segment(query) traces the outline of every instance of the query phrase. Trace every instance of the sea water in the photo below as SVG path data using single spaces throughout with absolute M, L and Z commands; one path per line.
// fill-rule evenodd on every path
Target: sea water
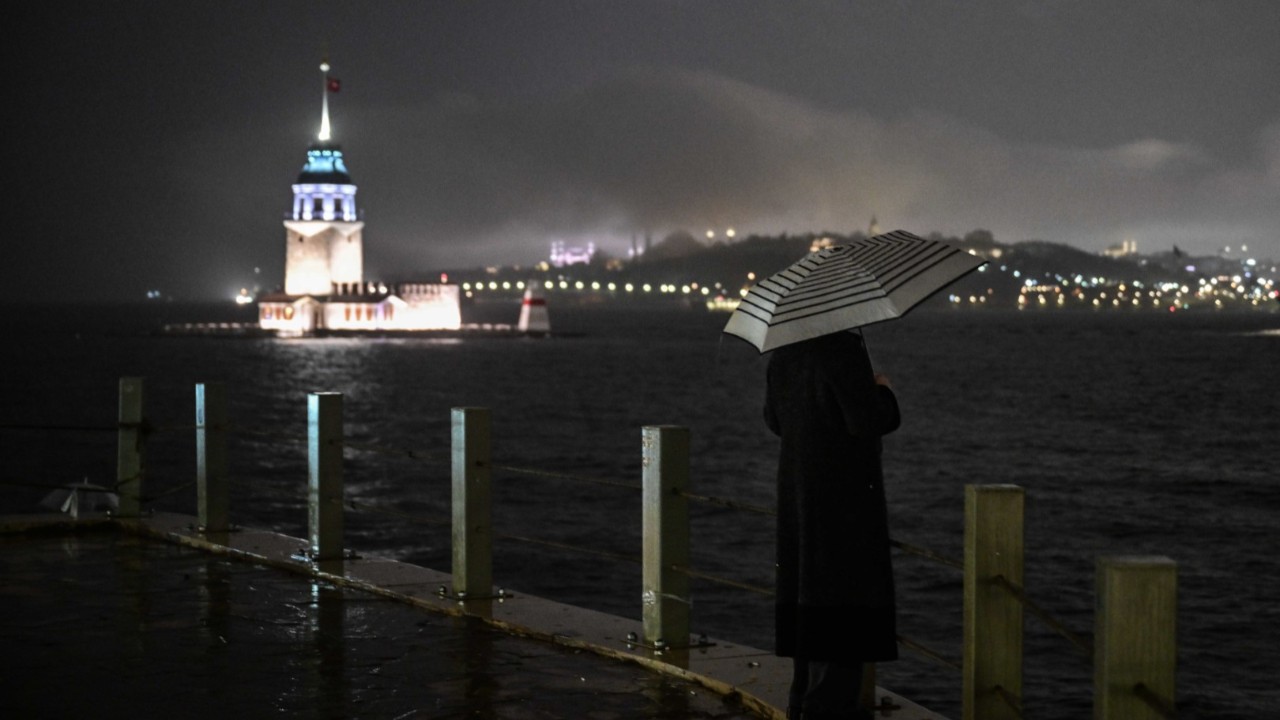
M 739 340 L 719 335 L 726 316 L 679 308 L 552 307 L 552 323 L 564 335 L 545 339 L 300 339 L 177 337 L 146 334 L 161 316 L 180 321 L 178 308 L 11 309 L 4 315 L 1 512 L 39 511 L 40 486 L 82 480 L 109 485 L 114 475 L 117 378 L 145 376 L 149 422 L 147 495 L 156 509 L 193 513 L 193 384 L 220 381 L 228 388 L 233 522 L 305 536 L 306 393 L 333 390 L 344 395 L 346 497 L 361 509 L 346 514 L 346 544 L 359 552 L 449 569 L 449 409 L 462 406 L 491 408 L 493 421 L 495 580 L 501 586 L 634 618 L 640 615 L 640 436 L 644 425 L 683 425 L 692 433 L 692 492 L 765 508 L 773 504 L 777 441 L 762 425 L 765 359 Z M 1178 562 L 1178 700 L 1184 717 L 1257 718 L 1280 707 L 1280 579 L 1274 554 L 1280 499 L 1276 422 L 1280 414 L 1280 314 L 1153 314 L 926 310 L 864 331 L 874 364 L 894 380 L 904 425 L 885 441 L 885 471 L 894 538 L 956 558 L 962 555 L 964 485 L 1011 482 L 1026 489 L 1026 592 L 1082 638 L 1092 634 L 1096 558 L 1116 554 L 1163 554 Z M 772 585 L 773 520 L 769 515 L 695 502 L 692 509 L 692 566 L 759 590 Z M 915 556 L 896 556 L 900 633 L 957 662 L 961 656 L 961 573 Z M 1028 613 L 1023 700 L 1029 717 L 1085 718 L 1092 703 L 1090 660 Z M 699 580 L 694 582 L 693 632 L 764 648 L 772 645 L 771 598 L 760 592 Z M 879 667 L 879 683 L 945 714 L 958 718 L 959 673 L 904 649 L 902 660 Z

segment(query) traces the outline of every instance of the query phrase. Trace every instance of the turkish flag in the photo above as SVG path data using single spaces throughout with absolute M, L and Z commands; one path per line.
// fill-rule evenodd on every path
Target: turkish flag
M 330 92 L 336 93 L 340 91 L 340 80 L 336 78 L 327 78 L 327 90 Z

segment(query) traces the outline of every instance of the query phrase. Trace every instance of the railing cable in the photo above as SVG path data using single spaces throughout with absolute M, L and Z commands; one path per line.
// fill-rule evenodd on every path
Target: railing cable
M 689 499 L 728 508 L 777 517 L 777 509 L 754 504 L 712 496 L 701 495 L 679 490 L 679 494 Z M 929 559 L 944 565 L 963 570 L 964 566 L 962 561 L 949 557 L 923 547 L 891 539 L 890 545 L 906 553 L 915 555 Z
M 920 643 L 912 639 L 902 635 L 897 635 L 896 638 L 899 644 L 925 657 L 957 671 L 963 670 L 961 664 L 948 658 Z
M 993 690 L 1014 712 L 1020 719 L 1023 715 L 1022 701 L 1017 695 L 999 685 L 995 685 Z
M 639 491 L 643 489 L 640 485 L 630 483 L 542 470 L 495 464 L 491 464 L 490 469 L 531 476 L 574 481 Z
M 689 499 L 728 508 L 777 517 L 777 509 L 712 496 L 708 496 L 691 493 L 681 490 L 678 494 Z
M 1049 627 L 1067 640 L 1079 651 L 1087 657 L 1093 657 L 1093 648 L 1091 642 L 1077 635 L 1055 618 L 1045 609 L 1029 598 L 1022 587 L 1010 581 L 1002 575 L 996 575 L 994 580 L 1008 591 L 1017 599 L 1034 615 L 1046 623 Z
M 1133 688 L 1133 692 L 1151 708 L 1163 717 L 1169 720 L 1175 720 L 1178 716 L 1176 708 L 1172 702 L 1154 692 L 1143 683 L 1137 683 Z
M 963 562 L 947 556 L 942 555 L 926 548 L 895 540 L 890 538 L 890 545 L 906 553 L 915 555 L 929 559 L 939 563 L 963 570 L 964 566 Z
M 642 564 L 642 559 L 637 556 L 631 556 L 583 547 L 560 542 L 518 535 L 502 534 L 495 534 L 494 537 L 502 539 L 511 540 L 576 552 L 604 558 L 637 564 Z
M 692 578 L 696 578 L 723 585 L 767 596 L 775 596 L 776 592 L 772 589 L 741 582 L 703 572 L 690 568 L 672 564 L 671 569 L 686 575 Z
M 147 504 L 168 496 L 178 493 L 191 487 L 197 485 L 197 481 L 193 480 L 152 495 L 140 498 L 139 502 L 143 504 Z

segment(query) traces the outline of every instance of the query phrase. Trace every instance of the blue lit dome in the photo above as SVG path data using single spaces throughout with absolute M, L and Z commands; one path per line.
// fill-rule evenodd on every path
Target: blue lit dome
M 307 152 L 307 161 L 297 179 L 298 184 L 351 184 L 352 180 L 346 168 L 341 149 L 336 143 L 320 142 L 310 146 Z

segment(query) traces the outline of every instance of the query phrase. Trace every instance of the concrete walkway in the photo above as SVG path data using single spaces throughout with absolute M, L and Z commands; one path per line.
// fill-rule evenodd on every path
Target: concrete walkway
M 42 521 L 29 517 L 0 519 L 0 637 L 6 650 L 0 663 L 6 689 L 0 696 L 0 717 L 92 717 L 133 712 L 150 717 L 216 718 L 277 716 L 331 718 L 609 718 L 774 718 L 788 679 L 785 662 L 757 650 L 722 643 L 659 655 L 625 641 L 640 623 L 519 594 L 504 600 L 458 602 L 436 592 L 449 575 L 382 559 L 352 560 L 335 572 L 317 572 L 292 557 L 304 541 L 261 531 L 243 531 L 211 542 L 190 529 L 191 517 L 160 516 L 135 523 Z M 938 717 L 889 693 L 880 716 L 912 720 Z

